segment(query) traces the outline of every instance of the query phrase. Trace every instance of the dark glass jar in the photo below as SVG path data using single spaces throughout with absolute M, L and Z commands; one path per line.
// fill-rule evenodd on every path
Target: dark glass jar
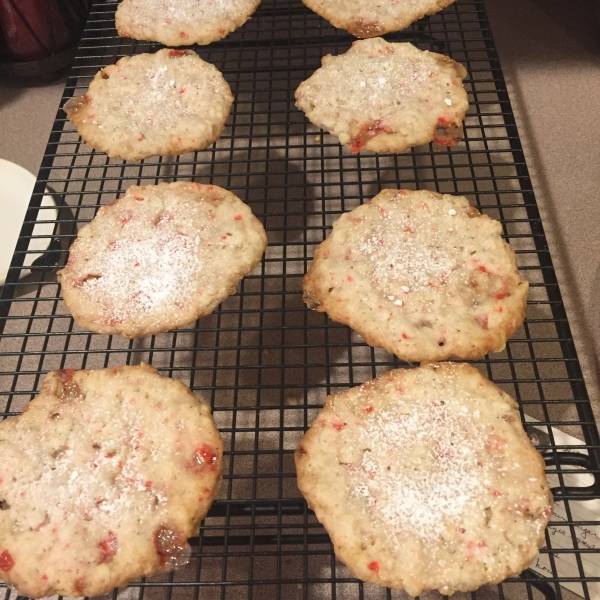
M 0 76 L 28 84 L 46 83 L 59 77 L 66 69 L 72 61 L 89 11 L 89 0 L 0 0 L 0 31 L 2 35 L 2 42 L 0 46 Z

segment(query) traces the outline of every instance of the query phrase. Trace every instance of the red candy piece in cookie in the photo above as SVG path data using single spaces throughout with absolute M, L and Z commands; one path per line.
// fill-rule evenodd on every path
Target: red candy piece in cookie
M 191 552 L 186 539 L 195 535 L 215 496 L 221 479 L 223 442 L 211 415 L 210 405 L 196 397 L 184 383 L 159 375 L 155 368 L 144 364 L 107 369 L 51 371 L 43 381 L 40 393 L 19 416 L 0 421 L 0 580 L 30 599 L 51 596 L 103 596 L 115 587 L 185 564 Z M 205 466 L 194 471 L 186 464 L 193 455 Z
M 85 593 L 85 589 L 87 585 L 87 582 L 85 577 L 79 577 L 75 582 L 75 589 L 78 593 L 78 594 L 82 596 L 86 595 Z
M 239 280 L 250 272 L 261 259 L 267 244 L 267 236 L 261 223 L 238 197 L 222 188 L 184 182 L 141 187 L 133 186 L 114 204 L 101 207 L 92 222 L 79 231 L 77 239 L 70 248 L 69 263 L 58 273 L 63 297 L 77 324 L 96 332 L 123 336 L 128 338 L 154 334 L 187 325 L 214 311 L 220 302 L 233 293 Z
M 461 141 L 464 136 L 464 132 L 462 125 L 453 123 L 447 118 L 440 117 L 435 132 L 435 134 L 432 141 L 438 145 L 449 147 L 457 145 Z
M 63 109 L 87 145 L 112 157 L 134 162 L 153 156 L 179 155 L 206 148 L 220 137 L 230 112 L 233 100 L 230 88 L 220 71 L 213 65 L 204 61 L 192 50 L 171 50 L 164 48 L 157 52 L 126 56 L 99 71 L 92 80 L 85 95 L 71 98 L 64 104 Z M 179 94 L 181 87 L 191 93 Z M 114 98 L 122 98 L 116 103 Z
M 118 543 L 117 536 L 113 532 L 109 532 L 106 538 L 103 539 L 98 545 L 100 549 L 101 555 L 99 563 L 104 563 L 110 561 L 114 557 L 117 552 L 118 548 Z
M 377 561 L 373 561 L 368 564 L 368 569 L 376 573 L 378 573 L 380 569 L 380 566 L 378 562 Z
M 8 572 L 15 566 L 15 562 L 11 554 L 7 551 L 3 551 L 0 555 L 0 571 Z
M 377 35 L 383 35 L 389 32 L 399 31 L 406 28 L 413 22 L 425 16 L 439 11 L 456 0 L 379 0 L 375 2 L 367 0 L 302 0 L 306 6 L 331 23 L 335 27 L 346 30 L 354 36 L 361 38 L 371 38 Z
M 168 527 L 161 526 L 154 536 L 154 542 L 157 553 L 160 557 L 161 565 L 169 569 L 182 566 L 188 563 L 191 553 L 191 549 L 187 541 L 187 538 L 175 530 Z
M 376 136 L 384 133 L 388 133 L 392 130 L 380 120 L 363 125 L 360 130 L 360 133 L 353 138 L 352 143 L 349 149 L 351 153 L 356 154 L 367 144 L 367 142 Z
M 298 87 L 295 93 L 296 104 L 313 124 L 328 131 L 354 154 L 366 150 L 376 152 L 401 152 L 411 147 L 434 142 L 446 146 L 456 145 L 462 137 L 462 124 L 468 105 L 467 94 L 462 84 L 466 71 L 462 65 L 443 55 L 421 50 L 409 43 L 389 43 L 375 36 L 380 23 L 359 19 L 350 26 L 360 29 L 363 35 L 372 38 L 354 42 L 347 52 L 338 56 L 326 55 L 322 60 L 322 66 Z
M 360 18 L 347 25 L 347 31 L 356 37 L 361 38 L 372 38 L 385 33 L 381 23 L 375 20 L 374 21 L 370 21 Z
M 485 442 L 485 446 L 491 454 L 502 454 L 505 450 L 506 446 L 506 442 L 501 436 L 494 434 L 490 434 L 487 438 Z
M 477 314 L 479 315 L 475 315 L 475 321 L 483 328 L 481 329 L 487 330 L 489 327 L 489 316 L 486 314 Z
M 177 46 L 197 44 L 204 45 L 221 39 L 245 23 L 259 6 L 261 0 L 229 0 L 225 2 L 200 0 L 122 0 L 117 9 L 115 17 L 117 31 L 121 36 L 141 40 L 156 41 L 168 46 Z
M 66 368 L 68 369 L 64 369 L 60 370 L 61 378 L 62 382 L 64 383 L 70 381 L 73 377 L 75 370 L 71 368 Z
M 213 448 L 205 444 L 197 448 L 189 463 L 190 469 L 196 472 L 201 472 L 208 469 L 210 470 L 214 469 L 214 465 L 218 462 L 218 457 Z
M 369 345 L 384 348 L 405 361 L 428 362 L 456 357 L 462 359 L 478 359 L 491 351 L 501 351 L 512 334 L 524 320 L 529 285 L 519 273 L 514 252 L 502 237 L 502 225 L 476 209 L 467 198 L 423 190 L 414 191 L 385 189 L 370 201 L 341 216 L 333 225 L 332 233 L 315 250 L 313 263 L 303 280 L 304 300 L 308 307 L 327 314 L 334 320 L 348 325 L 363 337 Z
M 393 370 L 350 390 L 327 397 L 320 413 L 302 439 L 295 457 L 298 487 L 329 535 L 337 558 L 361 581 L 402 590 L 415 597 L 434 589 L 447 596 L 457 591 L 467 592 L 521 573 L 533 561 L 545 539 L 544 531 L 552 508 L 552 496 L 546 480 L 544 460 L 532 445 L 520 421 L 517 403 L 467 363 L 439 363 Z M 338 432 L 336 425 L 343 422 L 346 426 Z

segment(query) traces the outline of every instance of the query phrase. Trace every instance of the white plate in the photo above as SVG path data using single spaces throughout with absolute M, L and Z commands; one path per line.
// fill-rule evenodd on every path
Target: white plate
M 0 159 L 0 285 L 4 284 L 36 180 L 35 176 L 25 169 L 14 163 Z M 33 261 L 40 257 L 50 244 L 55 228 L 55 223 L 37 223 L 34 227 L 33 236 L 48 236 L 43 238 L 31 239 L 28 248 L 29 253 L 25 257 L 21 277 L 27 274 Z M 39 211 L 37 219 L 43 221 L 56 221 L 58 213 L 54 199 L 46 188 L 47 195 L 42 197 L 41 207 L 54 207 Z

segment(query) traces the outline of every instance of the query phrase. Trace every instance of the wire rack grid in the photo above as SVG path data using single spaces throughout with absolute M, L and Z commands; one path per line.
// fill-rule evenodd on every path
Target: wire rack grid
M 520 577 L 470 594 L 473 599 L 592 597 L 600 588 L 600 578 L 591 563 L 599 522 L 580 509 L 600 499 L 596 475 L 600 469 L 599 437 L 587 396 L 482 0 L 462 0 L 401 33 L 385 36 L 391 41 L 411 41 L 421 48 L 443 52 L 466 66 L 470 108 L 465 124 L 466 140 L 452 149 L 424 145 L 398 155 L 351 155 L 333 138 L 311 125 L 294 105 L 293 94 L 298 84 L 318 68 L 322 55 L 347 51 L 353 38 L 326 23 L 296 0 L 265 0 L 253 18 L 227 39 L 195 50 L 222 71 L 236 97 L 228 128 L 218 142 L 202 152 L 127 164 L 88 149 L 59 109 L 7 280 L 0 297 L 0 419 L 18 414 L 39 388 L 44 373 L 57 368 L 99 368 L 143 361 L 184 382 L 210 402 L 226 444 L 222 491 L 192 542 L 192 562 L 171 574 L 133 583 L 111 597 L 159 600 L 316 599 L 399 599 L 403 593 L 360 583 L 334 557 L 330 540 L 302 499 L 296 486 L 293 452 L 327 395 L 354 386 L 400 364 L 390 354 L 368 347 L 353 331 L 303 307 L 301 281 L 316 247 L 327 235 L 334 219 L 388 187 L 421 188 L 465 195 L 483 211 L 500 221 L 531 287 L 526 321 L 504 350 L 474 364 L 518 401 L 523 418 L 534 418 L 561 515 L 551 521 L 538 563 Z M 100 205 L 114 201 L 132 184 L 149 184 L 178 179 L 216 184 L 231 190 L 248 203 L 267 229 L 270 243 L 262 263 L 213 314 L 182 330 L 130 341 L 90 333 L 75 326 L 62 301 L 55 274 L 79 228 L 92 219 Z M 119 38 L 114 28 L 115 0 L 95 0 L 62 101 L 84 91 L 97 70 L 126 55 L 155 50 L 159 45 Z M 50 220 L 40 202 L 47 186 L 60 202 L 49 252 L 37 252 L 33 270 L 20 279 L 24 257 L 30 253 L 36 219 Z M 576 449 L 557 441 L 554 428 L 562 429 L 581 441 Z M 590 531 L 587 545 L 576 538 L 582 527 Z M 0 588 L 0 595 L 7 600 L 12 592 Z

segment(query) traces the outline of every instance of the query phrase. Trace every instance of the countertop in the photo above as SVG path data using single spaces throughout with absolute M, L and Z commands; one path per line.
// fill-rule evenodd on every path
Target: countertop
M 485 0 L 493 32 L 498 49 L 543 221 L 589 393 L 596 408 L 600 407 L 600 391 L 598 375 L 598 357 L 600 353 L 600 320 L 595 304 L 596 293 L 600 286 L 600 238 L 597 234 L 600 223 L 600 164 L 598 141 L 600 137 L 600 27 L 593 17 L 593 0 Z M 0 86 L 0 157 L 13 161 L 37 174 L 64 86 L 64 80 L 49 86 L 29 89 Z

